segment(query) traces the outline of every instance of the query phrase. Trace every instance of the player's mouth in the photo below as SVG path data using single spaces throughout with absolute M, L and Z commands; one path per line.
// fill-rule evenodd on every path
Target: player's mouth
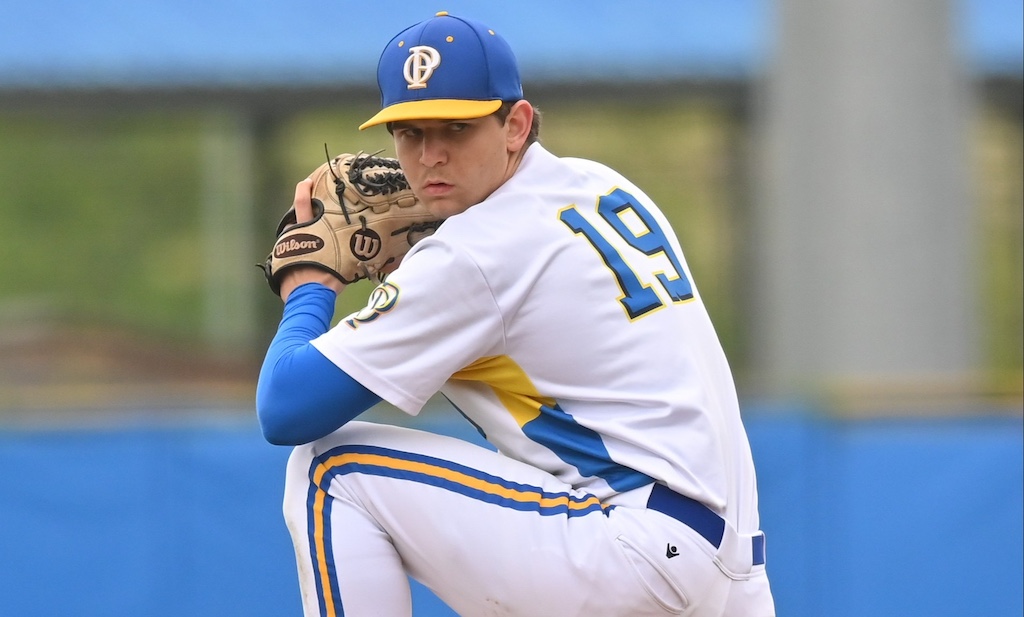
M 423 195 L 433 197 L 441 197 L 447 195 L 454 189 L 453 185 L 443 182 L 425 182 L 421 190 Z

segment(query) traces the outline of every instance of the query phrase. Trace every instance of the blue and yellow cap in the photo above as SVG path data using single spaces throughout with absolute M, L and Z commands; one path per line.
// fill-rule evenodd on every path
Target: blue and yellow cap
M 524 98 L 517 62 L 512 49 L 502 37 L 479 22 L 439 12 L 432 18 L 407 28 L 392 39 L 381 54 L 377 72 L 382 101 L 382 110 L 360 126 L 360 130 L 392 121 L 435 119 L 452 120 L 478 118 L 491 114 L 498 109 L 503 101 L 516 101 Z

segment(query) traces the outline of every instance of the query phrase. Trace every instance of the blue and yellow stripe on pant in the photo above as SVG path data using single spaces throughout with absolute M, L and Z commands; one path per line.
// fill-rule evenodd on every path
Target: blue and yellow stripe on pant
M 548 516 L 563 515 L 573 517 L 604 511 L 600 502 L 595 496 L 579 497 L 566 492 L 552 493 L 537 487 L 517 483 L 439 458 L 374 446 L 347 445 L 334 448 L 314 458 L 309 469 L 310 485 L 307 500 L 307 532 L 321 615 L 328 617 L 344 616 L 331 545 L 331 510 L 334 499 L 328 491 L 332 480 L 341 476 L 357 473 L 405 480 L 433 486 L 479 501 L 510 509 Z

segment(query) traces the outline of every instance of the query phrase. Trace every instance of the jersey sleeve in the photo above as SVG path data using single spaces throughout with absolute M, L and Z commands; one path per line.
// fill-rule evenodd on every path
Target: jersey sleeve
M 483 273 L 474 260 L 447 243 L 434 238 L 427 238 L 419 243 L 406 257 L 401 266 L 371 293 L 366 307 L 342 319 L 334 328 L 312 341 L 313 345 L 333 363 L 383 399 L 414 416 L 455 372 L 482 357 L 501 354 L 504 346 L 504 329 L 500 312 Z

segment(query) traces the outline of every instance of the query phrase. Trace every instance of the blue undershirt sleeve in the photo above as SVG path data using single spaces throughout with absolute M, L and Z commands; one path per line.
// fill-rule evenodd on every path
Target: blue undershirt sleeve
M 265 440 L 278 445 L 295 445 L 304 444 L 329 434 L 382 399 L 335 365 L 309 343 L 328 330 L 333 316 L 336 292 L 315 282 L 297 287 L 288 298 L 278 330 L 269 347 L 260 372 L 256 394 L 256 411 Z

